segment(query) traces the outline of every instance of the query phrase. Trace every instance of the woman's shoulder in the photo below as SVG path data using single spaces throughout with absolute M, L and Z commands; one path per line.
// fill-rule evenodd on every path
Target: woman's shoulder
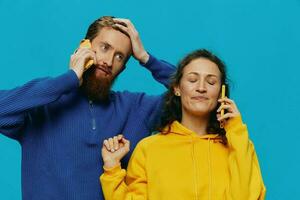
M 157 133 L 155 134 L 154 134 L 150 136 L 144 138 L 139 142 L 138 142 L 137 146 L 139 146 L 141 148 L 147 148 L 149 147 L 158 145 L 165 141 L 165 140 L 167 136 L 167 135 L 161 133 Z

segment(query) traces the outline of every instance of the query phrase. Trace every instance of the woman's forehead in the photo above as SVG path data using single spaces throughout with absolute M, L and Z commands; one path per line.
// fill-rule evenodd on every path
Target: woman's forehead
M 220 76 L 220 71 L 217 65 L 213 62 L 205 58 L 198 58 L 193 60 L 190 63 L 184 67 L 183 74 L 189 74 L 202 75 L 200 74 L 207 75 L 211 75 Z

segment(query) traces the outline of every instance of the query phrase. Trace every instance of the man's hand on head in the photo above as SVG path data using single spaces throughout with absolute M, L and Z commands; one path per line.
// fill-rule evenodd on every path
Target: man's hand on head
M 117 18 L 112 19 L 114 20 L 116 24 L 114 26 L 118 29 L 119 29 L 123 32 L 127 33 L 131 40 L 133 55 L 134 58 L 140 62 L 145 64 L 149 59 L 149 54 L 145 50 L 141 40 L 139 34 L 130 20 L 127 19 Z

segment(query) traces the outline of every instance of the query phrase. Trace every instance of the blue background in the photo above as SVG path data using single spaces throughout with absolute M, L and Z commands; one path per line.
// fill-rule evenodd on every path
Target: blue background
M 1 40 L 0 51 L 0 89 L 8 89 L 22 84 L 34 78 L 48 76 L 55 76 L 65 72 L 68 68 L 69 57 L 85 34 L 88 25 L 99 16 L 108 15 L 130 18 L 134 23 L 139 32 L 146 49 L 158 57 L 175 64 L 187 53 L 197 48 L 208 48 L 221 57 L 227 64 L 230 77 L 233 83 L 232 92 L 232 97 L 237 103 L 250 132 L 251 137 L 255 144 L 267 190 L 267 199 L 271 200 L 294 199 L 300 199 L 299 180 L 299 144 L 300 140 L 299 123 L 299 111 L 300 93 L 299 80 L 300 64 L 299 60 L 300 48 L 300 0 L 212 0 L 208 1 L 200 0 L 168 1 L 156 0 L 146 1 L 136 0 L 132 1 L 118 0 L 76 0 L 70 1 L 54 0 L 48 1 L 0 0 L 0 36 Z M 21 149 L 17 142 L 0 135 L 0 199 L 7 200 L 21 199 L 20 171 L 21 157 L 20 153 Z M 153 81 L 149 72 L 137 64 L 132 58 L 127 65 L 127 69 L 119 78 L 114 88 L 118 90 L 145 91 L 152 94 L 158 94 L 164 91 L 163 87 Z

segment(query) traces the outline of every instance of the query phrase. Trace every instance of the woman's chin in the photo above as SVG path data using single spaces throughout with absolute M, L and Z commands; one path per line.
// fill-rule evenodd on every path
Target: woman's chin
M 210 112 L 207 108 L 196 108 L 188 110 L 188 114 L 189 113 L 194 116 L 197 117 L 202 117 L 209 116 Z

